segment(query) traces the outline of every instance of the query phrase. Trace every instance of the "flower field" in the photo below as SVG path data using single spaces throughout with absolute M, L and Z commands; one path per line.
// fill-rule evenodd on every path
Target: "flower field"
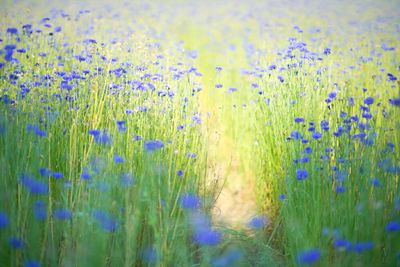
M 293 0 L 207 1 L 20 1 L 2 0 L 0 6 L 0 266 L 32 266 L 184 266 L 400 266 L 400 51 L 400 3 L 396 1 L 297 1 Z

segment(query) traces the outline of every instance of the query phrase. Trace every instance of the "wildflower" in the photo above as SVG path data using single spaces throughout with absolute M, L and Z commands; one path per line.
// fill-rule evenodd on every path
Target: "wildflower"
M 280 194 L 279 196 L 279 200 L 284 200 L 288 197 L 284 194 Z
M 298 140 L 303 138 L 302 134 L 300 132 L 296 131 L 292 131 L 290 136 L 295 140 Z
M 264 227 L 268 222 L 267 218 L 263 216 L 255 216 L 257 217 L 253 217 L 248 224 L 249 227 L 253 229 L 260 229 Z
M 9 222 L 8 216 L 3 212 L 0 211 L 0 229 L 2 229 L 8 226 Z
M 25 246 L 25 242 L 21 239 L 16 237 L 12 237 L 8 239 L 8 244 L 14 249 L 20 249 L 24 247 Z
M 143 250 L 141 254 L 142 260 L 145 262 L 149 264 L 156 264 L 159 258 L 159 257 L 156 250 L 154 248 L 150 247 L 143 249 Z
M 325 131 L 328 131 L 329 129 L 329 122 L 325 120 L 322 120 L 320 123 L 321 129 Z
M 374 245 L 372 241 L 368 241 L 366 242 L 360 242 L 356 243 L 353 245 L 353 249 L 356 253 L 360 253 L 365 251 L 373 249 Z
M 294 119 L 295 124 L 296 123 L 300 123 L 304 122 L 304 118 L 298 117 Z
M 400 222 L 398 221 L 389 221 L 391 222 L 387 223 L 386 228 L 386 232 L 396 232 L 400 231 Z
M 145 150 L 149 152 L 161 149 L 164 147 L 164 143 L 162 141 L 158 140 L 149 140 L 144 143 L 144 146 Z
M 333 91 L 329 93 L 328 96 L 329 99 L 335 99 L 337 95 L 337 92 L 335 91 Z
M 300 252 L 297 256 L 297 262 L 300 264 L 313 264 L 319 260 L 321 256 L 321 253 L 319 249 L 310 249 Z
M 16 28 L 7 28 L 7 33 L 11 34 L 12 35 L 17 35 L 18 33 L 18 29 Z
M 124 158 L 123 157 L 116 154 L 114 156 L 114 162 L 118 164 L 121 164 L 125 162 Z
M 63 173 L 61 172 L 53 172 L 52 174 L 53 178 L 58 179 L 60 179 L 64 177 Z
M 181 177 L 182 176 L 184 175 L 184 171 L 182 170 L 177 170 L 176 174 Z
M 389 103 L 394 106 L 400 106 L 400 97 L 397 98 L 389 99 Z
M 86 180 L 90 180 L 92 176 L 91 175 L 89 172 L 90 171 L 86 168 L 84 168 L 80 176 L 82 178 L 80 179 Z
M 27 260 L 26 262 L 25 260 L 24 267 L 39 267 L 41 266 L 39 262 L 34 260 Z
M 34 204 L 33 210 L 34 216 L 37 220 L 45 220 L 47 217 L 47 213 L 46 206 L 45 202 L 41 200 L 37 200 Z
M 181 195 L 180 200 L 180 204 L 182 208 L 189 209 L 195 209 L 199 207 L 200 203 L 200 201 L 199 197 L 192 193 L 185 193 Z
M 312 138 L 314 139 L 318 139 L 322 137 L 322 134 L 319 132 L 315 132 L 312 134 Z
M 346 190 L 347 189 L 343 186 L 338 186 L 340 185 L 336 186 L 335 192 L 338 193 L 344 193 Z
M 297 169 L 296 172 L 296 176 L 298 180 L 304 180 L 308 177 L 308 173 L 307 170 L 303 169 Z
M 132 174 L 126 173 L 122 173 L 124 174 L 121 174 L 120 178 L 120 182 L 122 186 L 127 187 L 128 187 L 134 184 L 134 179 Z
M 58 208 L 53 211 L 53 215 L 56 219 L 63 220 L 68 220 L 72 219 L 72 213 L 69 209 L 65 208 Z
M 206 228 L 204 229 L 196 230 L 193 236 L 193 241 L 199 244 L 199 245 L 212 246 L 216 245 L 220 243 L 222 238 L 222 234 L 220 232 L 213 230 L 210 228 Z
M 378 178 L 374 178 L 371 180 L 371 184 L 375 187 L 379 187 L 380 185 L 380 180 Z
M 21 184 L 25 186 L 32 194 L 47 194 L 48 192 L 48 184 L 34 179 L 35 178 L 30 177 L 27 175 L 22 175 L 20 178 L 20 180 Z
M 93 212 L 93 216 L 97 221 L 100 225 L 103 230 L 108 232 L 112 232 L 116 231 L 118 227 L 118 223 L 117 219 L 112 216 L 108 213 L 102 210 L 96 210 Z
M 335 239 L 333 242 L 333 246 L 338 249 L 341 250 L 351 250 L 352 244 L 351 242 L 344 239 Z
M 364 99 L 364 104 L 369 105 L 373 104 L 374 102 L 374 98 L 370 97 L 368 97 Z

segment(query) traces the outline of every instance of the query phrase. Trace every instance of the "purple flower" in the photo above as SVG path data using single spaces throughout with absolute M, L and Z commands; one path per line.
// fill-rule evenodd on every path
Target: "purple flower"
M 184 175 L 184 171 L 182 170 L 177 170 L 176 174 L 181 177 L 182 176 Z

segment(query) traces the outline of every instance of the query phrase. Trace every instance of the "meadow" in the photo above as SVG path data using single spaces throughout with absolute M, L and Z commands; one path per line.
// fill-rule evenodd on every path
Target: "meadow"
M 400 1 L 297 1 L 293 0 L 243 1 L 29 1 L 0 0 L 0 266 L 36 267 L 41 266 L 213 266 L 400 266 L 400 52 Z

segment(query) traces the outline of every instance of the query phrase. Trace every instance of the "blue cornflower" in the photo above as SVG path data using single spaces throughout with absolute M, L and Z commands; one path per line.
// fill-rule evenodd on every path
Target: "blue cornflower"
M 189 158 L 196 158 L 197 156 L 197 154 L 192 152 L 189 152 L 185 155 Z
M 343 239 L 336 239 L 333 241 L 333 245 L 334 247 L 339 249 L 340 250 L 351 250 L 352 244 L 350 241 Z
M 156 264 L 159 259 L 159 257 L 155 248 L 150 247 L 148 248 L 143 249 L 142 254 L 141 252 L 141 257 L 143 261 L 149 264 Z
M 192 121 L 196 124 L 201 124 L 202 122 L 202 120 L 199 114 L 196 114 L 192 116 Z
M 58 208 L 53 211 L 53 215 L 56 219 L 63 220 L 68 220 L 72 219 L 72 213 L 69 209 L 65 208 Z
M 364 100 L 364 104 L 369 105 L 373 104 L 374 102 L 374 98 L 370 97 L 366 97 Z
M 394 106 L 400 106 L 400 97 L 397 98 L 389 99 L 389 103 Z
M 295 140 L 298 140 L 303 138 L 302 134 L 300 132 L 296 131 L 292 131 L 290 136 Z
M 40 263 L 38 261 L 32 260 L 27 260 L 26 262 L 25 260 L 24 267 L 41 267 Z
M 249 227 L 253 229 L 260 229 L 267 225 L 268 221 L 266 217 L 264 216 L 255 216 L 257 217 L 253 217 L 248 224 Z
M 380 185 L 380 180 L 378 178 L 374 178 L 371 180 L 371 184 L 375 187 L 379 187 Z
M 333 91 L 329 93 L 328 96 L 330 99 L 335 99 L 337 95 L 337 92 L 335 91 Z
M 91 175 L 89 172 L 88 168 L 84 168 L 80 176 L 82 178 L 80 179 L 86 180 L 90 180 L 92 176 Z
M 164 143 L 162 141 L 158 140 L 147 140 L 149 141 L 145 141 L 144 146 L 145 150 L 150 152 L 153 151 L 161 149 L 164 147 Z
M 294 119 L 294 121 L 295 123 L 299 123 L 304 122 L 304 118 L 298 117 Z
M 184 171 L 182 170 L 177 170 L 176 174 L 181 177 L 182 176 L 184 175 Z
M 25 242 L 21 239 L 16 237 L 12 237 L 8 239 L 8 244 L 14 249 L 20 249 L 24 247 L 25 246 Z
M 344 193 L 346 190 L 347 189 L 343 186 L 337 185 L 339 186 L 336 186 L 335 192 L 338 193 Z
M 123 120 L 115 122 L 117 123 L 118 131 L 121 132 L 125 132 L 127 129 L 125 123 L 127 123 Z
M 35 179 L 30 177 L 27 175 L 22 175 L 20 178 L 20 180 L 21 184 L 25 186 L 32 194 L 47 194 L 48 192 L 48 184 L 40 181 L 35 180 Z
M 118 164 L 121 164 L 125 162 L 124 158 L 123 157 L 116 154 L 114 156 L 114 162 Z
M 108 213 L 102 210 L 95 210 L 93 213 L 93 217 L 97 220 L 103 230 L 109 232 L 113 232 L 117 230 L 118 228 L 118 223 L 117 219 L 112 216 Z
M 374 245 L 372 241 L 368 241 L 366 242 L 359 242 L 354 244 L 353 246 L 353 250 L 357 253 L 361 253 L 365 251 L 373 249 Z
M 46 204 L 45 202 L 41 200 L 37 200 L 34 204 L 33 210 L 34 216 L 37 220 L 45 220 L 47 217 L 47 213 Z
M 300 264 L 313 264 L 319 260 L 321 256 L 321 253 L 319 249 L 310 249 L 300 252 L 297 256 L 297 262 Z
M 308 177 L 308 173 L 307 170 L 303 169 L 297 169 L 296 172 L 296 176 L 298 180 L 304 180 Z
M 366 112 L 362 114 L 362 117 L 366 119 L 371 119 L 372 118 L 372 114 L 368 112 Z
M 12 35 L 17 35 L 18 33 L 18 29 L 16 28 L 7 28 L 7 33 L 11 34 Z
M 391 221 L 387 223 L 386 228 L 386 232 L 396 232 L 400 231 L 400 222 L 398 221 Z
M 63 173 L 61 172 L 53 172 L 52 174 L 53 178 L 58 179 L 60 179 L 64 177 Z
M 307 146 L 304 150 L 304 153 L 309 154 L 313 153 L 312 152 L 312 148 L 308 146 L 308 148 Z
M 50 169 L 46 168 L 40 168 L 39 171 L 40 175 L 44 177 L 47 177 L 51 175 L 52 173 Z
M 328 55 L 331 54 L 331 49 L 329 48 L 325 48 L 323 52 L 324 55 Z
M 312 134 L 312 138 L 314 139 L 318 139 L 322 137 L 322 134 L 319 132 L 315 132 Z
M 95 135 L 94 138 L 95 142 L 99 144 L 103 144 L 107 145 L 112 143 L 111 142 L 112 140 L 110 135 L 104 130 L 102 131 L 101 131 L 99 135 Z
M 325 120 L 322 120 L 320 123 L 321 129 L 325 131 L 328 131 L 329 129 L 329 122 Z
M 8 217 L 5 213 L 0 211 L 0 229 L 7 227 L 9 225 L 9 221 Z
M 120 178 L 120 182 L 122 186 L 127 187 L 132 186 L 134 184 L 135 180 L 132 174 L 128 173 L 124 173 L 122 174 L 121 174 Z
M 212 228 L 202 228 L 204 229 L 196 230 L 193 236 L 193 241 L 199 244 L 199 245 L 212 246 L 216 245 L 220 243 L 222 238 L 222 234 L 221 233 L 211 229 Z
M 284 194 L 280 194 L 279 196 L 279 200 L 284 200 L 288 197 Z
M 196 195 L 192 193 L 185 193 L 180 196 L 180 204 L 182 208 L 189 209 L 195 209 L 199 207 L 200 203 L 200 198 Z

